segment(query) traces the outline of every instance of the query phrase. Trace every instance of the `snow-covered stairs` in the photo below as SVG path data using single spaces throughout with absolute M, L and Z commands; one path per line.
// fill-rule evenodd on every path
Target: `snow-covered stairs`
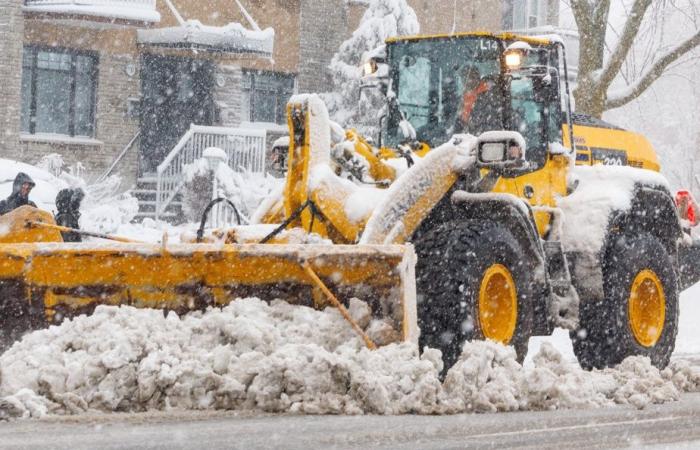
M 136 189 L 132 190 L 131 194 L 138 199 L 139 207 L 139 211 L 134 220 L 140 222 L 147 218 L 155 219 L 157 178 L 154 175 L 150 176 L 147 175 L 138 179 Z M 164 212 L 159 215 L 159 219 L 175 224 L 183 223 L 185 219 L 182 209 L 181 194 L 177 194 L 174 200 L 170 202 Z

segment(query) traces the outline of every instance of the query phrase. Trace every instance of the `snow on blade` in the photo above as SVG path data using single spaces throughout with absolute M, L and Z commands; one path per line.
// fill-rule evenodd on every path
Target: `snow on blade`
M 419 160 L 390 186 L 374 210 L 368 221 L 360 240 L 360 244 L 379 244 L 387 242 L 394 242 L 395 234 L 397 227 L 410 209 L 416 206 L 423 196 L 432 188 L 436 182 L 446 175 L 473 164 L 474 158 L 470 156 L 475 144 L 474 137 L 461 136 L 452 138 L 449 142 L 438 147 L 429 152 L 424 158 Z
M 224 308 L 179 317 L 174 314 L 164 317 L 162 311 L 99 306 L 92 316 L 83 316 L 54 327 L 29 334 L 0 357 L 0 417 L 40 417 L 47 414 L 78 414 L 89 411 L 205 410 L 215 409 L 312 414 L 434 414 L 595 407 L 626 403 L 641 408 L 649 404 L 677 400 L 681 391 L 697 391 L 700 387 L 700 369 L 685 362 L 673 362 L 669 368 L 659 372 L 646 358 L 630 357 L 615 369 L 587 372 L 565 361 L 553 347 L 544 344 L 531 369 L 524 369 L 516 362 L 514 350 L 492 342 L 466 342 L 460 360 L 450 370 L 443 385 L 437 378 L 442 366 L 439 350 L 426 349 L 421 356 L 413 343 L 393 344 L 374 351 L 367 350 L 335 309 L 320 311 L 279 301 L 270 304 L 251 298 L 241 299 Z

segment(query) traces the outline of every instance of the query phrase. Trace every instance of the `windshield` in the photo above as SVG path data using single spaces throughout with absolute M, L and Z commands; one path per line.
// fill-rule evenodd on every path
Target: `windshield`
M 523 136 L 528 144 L 528 150 L 533 151 L 536 149 L 543 149 L 545 146 L 543 130 L 545 129 L 544 123 L 545 117 L 545 104 L 540 100 L 536 98 L 536 88 L 531 78 L 522 78 L 518 79 L 513 79 L 511 83 L 512 128 Z
M 387 145 L 396 146 L 404 140 L 399 124 L 404 116 L 415 129 L 419 140 L 433 146 L 441 144 L 454 134 L 467 133 L 477 135 L 486 130 L 500 129 L 504 128 L 503 101 L 503 92 L 500 73 L 500 58 L 501 52 L 499 40 L 489 37 L 461 37 L 452 39 L 429 39 L 417 41 L 395 43 L 390 46 L 390 59 L 392 66 L 392 87 L 399 104 L 390 109 L 387 125 Z

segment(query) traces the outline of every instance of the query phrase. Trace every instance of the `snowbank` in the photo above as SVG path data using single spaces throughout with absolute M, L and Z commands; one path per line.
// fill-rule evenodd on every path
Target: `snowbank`
M 698 391 L 700 383 L 700 368 L 676 361 L 664 371 L 658 371 L 643 357 L 630 358 L 614 369 L 586 372 L 562 359 L 561 355 L 548 344 L 543 345 L 531 368 L 524 369 L 516 362 L 514 350 L 491 342 L 467 342 L 459 361 L 450 369 L 443 385 L 437 378 L 442 365 L 439 351 L 428 349 L 420 356 L 414 344 L 393 344 L 374 351 L 367 350 L 335 309 L 319 311 L 282 302 L 267 303 L 251 298 L 239 300 L 224 308 L 180 317 L 154 310 L 139 310 L 129 307 L 99 307 L 92 316 L 78 318 L 56 327 L 31 333 L 0 357 L 0 417 L 39 417 L 46 414 L 78 414 L 88 411 L 135 411 L 181 409 L 217 409 L 314 414 L 433 414 L 596 407 L 625 403 L 638 407 L 677 399 L 682 391 Z

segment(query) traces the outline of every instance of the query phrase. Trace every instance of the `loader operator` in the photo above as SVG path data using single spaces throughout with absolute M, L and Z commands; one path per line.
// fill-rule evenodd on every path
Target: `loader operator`
M 462 70 L 462 78 L 463 92 L 460 112 L 456 126 L 456 132 L 474 132 L 470 128 L 470 123 L 472 119 L 472 113 L 477 110 L 476 106 L 478 101 L 487 96 L 493 86 L 492 82 L 482 79 L 478 68 L 471 65 L 467 65 Z M 491 110 L 487 108 L 479 108 L 483 110 Z
M 36 208 L 36 204 L 29 200 L 29 194 L 36 184 L 28 175 L 20 171 L 15 178 L 11 195 L 4 200 L 0 201 L 0 215 L 6 214 L 24 205 L 28 205 Z

